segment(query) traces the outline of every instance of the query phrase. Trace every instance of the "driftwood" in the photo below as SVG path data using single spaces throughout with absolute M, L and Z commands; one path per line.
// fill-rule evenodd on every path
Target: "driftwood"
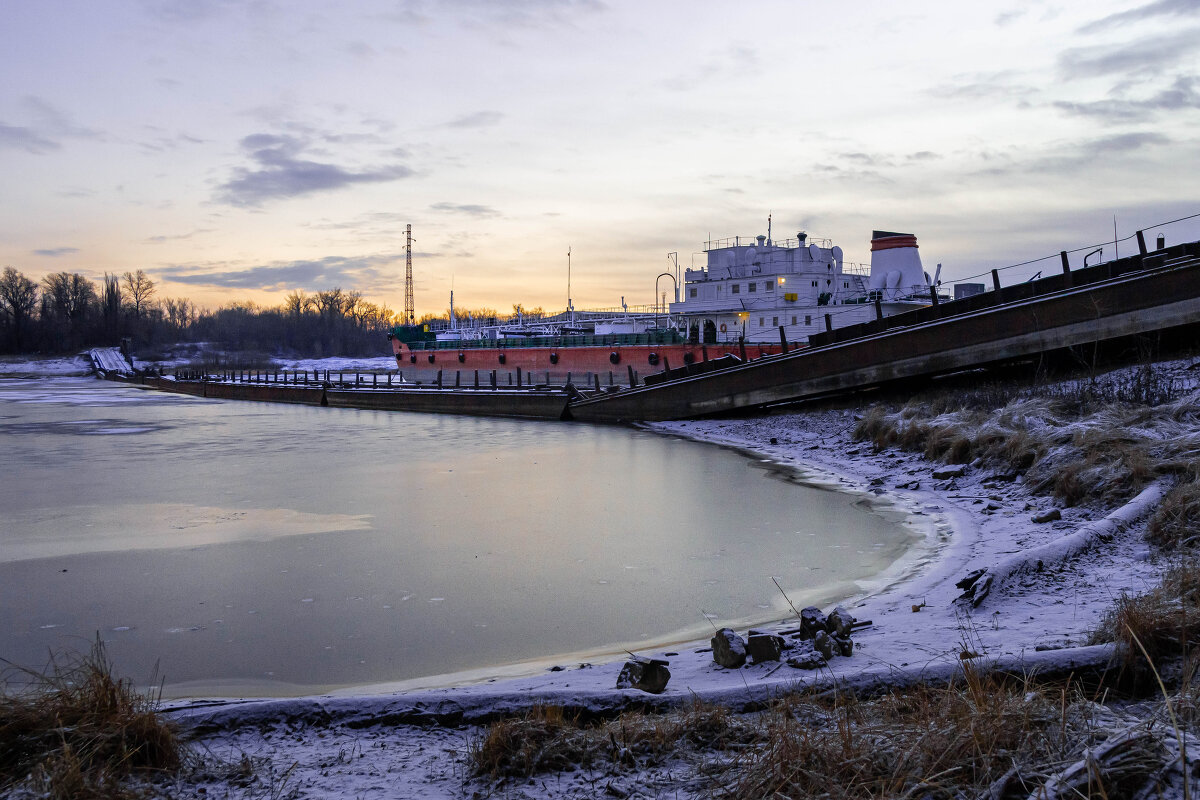
M 1085 750 L 1082 758 L 1051 777 L 1044 785 L 1029 795 L 1029 800 L 1054 800 L 1095 796 L 1091 789 L 1099 787 L 1110 787 L 1121 780 L 1141 776 L 1147 777 L 1159 770 L 1166 759 L 1162 742 L 1159 736 L 1152 732 L 1146 722 L 1140 722 L 1134 726 L 1110 738 L 1100 745 Z
M 956 585 L 965 590 L 963 597 L 968 598 L 973 606 L 978 606 L 988 594 L 993 586 L 1015 575 L 1040 571 L 1047 565 L 1061 562 L 1092 546 L 1097 541 L 1115 535 L 1150 513 L 1158 506 L 1169 487 L 1168 481 L 1158 481 L 1147 487 L 1125 505 L 1115 510 L 1102 519 L 1082 526 L 1077 530 L 1057 540 L 1010 557 L 991 567 L 974 570 Z

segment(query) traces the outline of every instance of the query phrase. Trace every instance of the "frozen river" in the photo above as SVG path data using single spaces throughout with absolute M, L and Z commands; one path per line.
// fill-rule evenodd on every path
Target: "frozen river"
M 727 450 L 623 428 L 216 401 L 156 393 L 85 378 L 0 378 L 0 657 L 20 665 L 45 665 L 49 651 L 85 650 L 99 634 L 121 673 L 145 684 L 157 667 L 170 695 L 299 694 L 346 686 L 435 682 L 448 673 L 492 674 L 536 659 L 566 663 L 703 635 L 711 626 L 781 619 L 789 609 L 770 578 L 776 575 L 796 606 L 844 596 L 904 554 L 915 534 L 862 497 L 800 485 L 786 472 Z

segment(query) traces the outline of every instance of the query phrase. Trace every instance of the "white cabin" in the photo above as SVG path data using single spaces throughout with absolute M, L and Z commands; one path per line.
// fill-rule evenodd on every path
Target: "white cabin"
M 873 241 L 873 253 L 877 242 L 883 245 L 875 257 L 879 268 L 844 263 L 842 249 L 825 239 L 810 239 L 801 231 L 795 238 L 776 243 L 767 236 L 739 237 L 706 243 L 706 267 L 685 270 L 682 301 L 670 304 L 670 313 L 682 317 L 691 336 L 705 342 L 735 341 L 743 335 L 748 342 L 779 342 L 781 327 L 788 343 L 800 343 L 829 326 L 837 328 L 875 319 L 875 299 L 879 299 L 884 316 L 929 303 L 929 279 L 921 270 L 915 235 L 876 232 Z M 917 274 L 924 288 L 917 286 Z

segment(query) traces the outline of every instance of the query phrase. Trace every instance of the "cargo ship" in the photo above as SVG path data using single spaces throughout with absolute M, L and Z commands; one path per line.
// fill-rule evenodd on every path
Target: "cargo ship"
M 706 265 L 685 271 L 682 288 L 674 274 L 662 273 L 676 281 L 675 302 L 662 306 L 593 311 L 568 310 L 554 315 L 530 318 L 520 314 L 505 320 L 457 320 L 451 295 L 450 320 L 441 323 L 396 326 L 389 334 L 398 369 L 406 381 L 498 382 L 502 385 L 576 382 L 607 385 L 625 382 L 632 373 L 643 375 L 720 358 L 757 359 L 805 346 L 810 335 L 929 305 L 938 281 L 923 270 L 914 234 L 874 231 L 871 267 L 844 263 L 842 249 L 823 239 L 811 239 L 802 231 L 793 239 L 773 241 L 768 221 L 768 234 L 708 241 L 705 245 Z

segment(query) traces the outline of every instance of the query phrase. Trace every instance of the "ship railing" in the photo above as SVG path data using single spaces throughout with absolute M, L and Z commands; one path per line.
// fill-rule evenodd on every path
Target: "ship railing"
M 842 272 L 846 274 L 865 277 L 869 277 L 871 270 L 871 265 L 865 264 L 847 262 L 843 262 L 842 268 Z
M 488 338 L 445 341 L 414 342 L 409 344 L 410 349 L 416 351 L 526 348 L 541 347 L 575 347 L 586 346 L 607 347 L 679 344 L 684 342 L 684 336 L 675 329 L 661 329 L 656 331 L 634 334 L 574 334 L 526 337 L 518 339 L 492 339 Z
M 712 240 L 707 240 L 703 248 L 704 252 L 735 247 L 752 246 L 757 245 L 757 236 L 735 236 Z M 787 249 L 794 249 L 800 247 L 807 247 L 814 244 L 825 249 L 832 247 L 832 240 L 827 238 L 807 237 L 803 242 L 796 238 L 780 240 L 774 239 L 770 241 L 771 246 Z

